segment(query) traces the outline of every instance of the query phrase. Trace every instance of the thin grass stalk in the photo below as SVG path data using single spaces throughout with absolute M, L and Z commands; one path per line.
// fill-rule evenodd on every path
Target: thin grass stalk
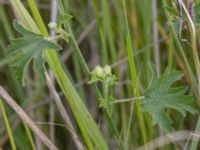
M 75 76 L 77 81 L 81 81 L 83 76 L 82 74 L 84 73 L 81 71 L 81 65 L 80 67 L 78 60 L 77 62 L 78 59 L 76 55 L 72 55 L 73 66 L 74 68 Z M 86 97 L 84 86 L 80 86 L 77 90 L 78 90 L 80 97 L 81 95 L 82 101 L 83 99 L 85 103 Z
M 171 38 L 169 39 L 168 67 L 171 68 L 173 67 L 173 48 L 174 48 L 173 39 Z M 171 37 L 171 36 L 170 36 Z
M 133 55 L 132 50 L 131 41 L 129 36 L 128 35 L 126 39 L 127 41 L 127 48 L 129 59 L 130 70 L 131 74 L 132 86 L 134 90 L 133 91 L 135 97 L 140 97 L 140 92 L 138 88 L 138 86 L 136 82 L 137 82 L 137 75 L 134 73 L 136 73 L 134 60 L 132 59 L 135 58 L 131 56 Z M 140 101 L 136 101 L 135 103 L 136 105 L 136 109 L 139 122 L 141 134 L 142 135 L 143 143 L 146 144 L 147 139 L 145 126 L 144 121 L 144 120 L 140 104 Z M 130 117 L 130 119 L 131 119 L 133 113 L 133 111 L 134 103 L 132 102 Z M 130 127 L 131 120 L 130 120 L 129 123 L 127 133 L 129 133 Z
M 105 30 L 105 37 L 106 41 L 105 42 L 109 41 L 108 42 L 109 48 L 111 50 L 107 51 L 110 52 L 111 58 L 111 63 L 113 63 L 115 61 L 116 57 L 116 50 L 113 40 L 114 42 L 114 37 L 111 21 L 111 16 L 109 6 L 109 1 L 107 0 L 101 0 L 102 12 L 102 27 L 104 32 Z
M 104 65 L 108 64 L 108 59 L 109 61 L 106 47 L 106 41 L 104 37 L 105 37 L 103 30 L 100 28 L 100 36 L 102 48 L 101 49 L 102 63 Z
M 174 60 L 173 61 L 174 56 L 173 58 L 174 54 L 174 50 L 175 46 L 174 48 L 173 34 L 171 33 L 169 33 L 165 30 L 166 29 L 161 26 L 163 25 L 158 24 L 158 28 L 159 32 L 165 41 L 167 46 L 168 45 L 169 46 L 168 49 L 168 53 L 167 66 L 168 68 L 172 68 L 173 66 L 173 62 Z
M 51 0 L 51 7 L 50 18 L 51 22 L 55 22 L 57 21 L 58 13 L 58 7 L 57 0 Z M 50 103 L 49 106 L 49 116 L 50 114 L 49 121 L 51 122 L 55 122 L 55 107 L 54 103 Z M 53 143 L 56 143 L 55 127 L 54 125 L 49 125 L 49 132 L 51 133 L 49 133 L 51 141 L 53 141 Z M 50 30 L 50 37 L 55 40 L 53 41 L 55 42 L 57 41 L 55 37 L 56 37 L 56 33 L 55 30 L 51 29 Z M 52 72 L 50 72 L 50 74 L 52 78 L 52 82 L 54 85 L 54 80 Z
M 131 76 L 131 81 L 132 79 L 131 85 L 132 83 L 133 92 L 135 97 L 140 97 L 140 91 L 137 84 L 137 76 L 135 63 L 133 51 L 132 47 L 130 34 L 129 30 L 128 21 L 127 15 L 126 8 L 125 0 L 123 0 L 123 5 L 125 17 L 126 24 L 127 30 L 127 36 L 126 38 L 127 48 L 129 63 L 130 70 Z M 145 145 L 147 140 L 146 134 L 144 120 L 143 115 L 141 109 L 140 102 L 138 101 L 136 101 L 136 109 L 139 121 L 142 138 Z M 132 103 L 130 116 L 132 117 L 133 109 L 133 103 Z M 129 121 L 128 132 L 129 133 L 130 126 L 130 122 Z
M 140 96 L 140 97 L 129 98 L 125 99 L 120 99 L 110 103 L 111 104 L 116 104 L 129 102 L 133 101 L 140 100 L 144 99 L 144 96 Z
M 0 96 L 0 106 L 2 113 L 5 124 L 9 139 L 10 139 L 10 142 L 12 150 L 17 150 L 16 144 L 15 143 L 14 136 L 13 136 L 9 121 L 7 116 L 5 108 L 1 98 Z
M 28 137 L 28 139 L 30 143 L 32 150 L 36 150 L 36 147 L 33 139 L 32 136 L 31 132 L 29 128 L 26 123 L 25 123 L 22 121 L 24 127 Z
M 49 114 L 49 120 L 48 118 L 49 122 L 55 122 L 55 105 L 51 103 L 49 105 L 49 112 L 48 110 Z M 51 124 L 49 126 L 49 135 L 50 139 L 54 145 L 56 143 L 55 132 L 55 126 Z
M 157 18 L 158 20 L 157 11 L 157 0 L 152 0 L 152 10 L 153 14 L 152 12 L 153 16 L 153 34 L 154 50 L 154 61 L 156 66 L 157 76 L 159 77 L 161 72 L 160 59 L 160 53 L 158 39 L 158 24 L 157 20 L 158 22 Z
M 170 145 L 168 144 L 174 143 L 175 145 L 175 143 L 180 141 L 187 140 L 189 136 L 190 138 L 191 131 L 183 130 L 179 130 L 181 131 L 177 131 L 162 135 L 152 140 L 147 143 L 148 147 L 148 150 L 152 150 L 161 149 L 165 146 Z M 136 150 L 144 150 L 145 148 L 145 146 L 141 146 L 141 147 L 136 148 Z M 185 147 L 184 150 L 186 150 Z M 170 148 L 169 150 L 171 150 Z
M 142 18 L 142 24 L 144 27 L 144 32 L 142 36 L 145 36 L 141 39 L 143 40 L 134 40 L 133 43 L 134 43 L 136 48 L 140 47 L 139 46 L 144 44 L 147 45 L 153 42 L 153 46 L 158 45 L 158 43 L 155 43 L 154 38 L 156 38 L 152 32 L 153 27 L 154 27 L 152 22 L 153 18 L 153 15 L 151 3 L 153 1 L 145 0 L 144 1 L 144 2 L 136 0 L 138 1 L 135 3 L 139 3 L 135 6 L 136 9 L 140 9 L 142 10 L 138 11 L 137 12 L 139 16 L 137 17 L 139 21 L 140 14 Z M 155 56 L 154 53 L 152 54 L 152 51 L 155 51 L 150 48 L 149 49 L 149 50 L 144 53 L 142 57 L 143 57 L 141 62 L 139 63 L 145 63 L 143 64 L 144 66 L 143 73 L 141 73 L 145 75 L 141 75 L 141 81 L 143 81 L 143 85 L 145 88 L 148 87 L 149 83 L 149 81 L 151 78 L 150 70 L 149 69 L 148 62 L 152 61 L 152 55 L 156 57 L 158 58 L 159 55 Z M 136 39 L 141 38 L 141 34 L 140 31 L 143 30 L 136 25 L 138 24 L 134 25 L 137 32 L 137 34 L 133 37 Z M 147 129 L 149 125 L 150 127 L 149 129 L 151 129 L 151 125 L 148 121 L 147 123 Z M 143 7 L 141 7 L 143 4 L 143 2 L 145 6 Z M 145 13 L 148 11 L 150 13 Z M 144 40 L 145 42 L 142 41 Z M 156 61 L 158 61 L 157 59 Z M 137 8 L 138 7 L 140 8 Z M 138 43 L 140 44 L 137 44 Z

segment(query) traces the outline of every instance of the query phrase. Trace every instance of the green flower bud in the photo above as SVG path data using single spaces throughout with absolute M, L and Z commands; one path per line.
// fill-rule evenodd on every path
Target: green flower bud
M 105 75 L 107 75 L 111 74 L 111 67 L 107 65 L 106 65 L 103 70 Z
M 50 22 L 48 25 L 49 28 L 52 29 L 56 29 L 57 27 L 57 23 L 55 22 Z
M 94 70 L 95 75 L 98 77 L 103 78 L 105 76 L 103 72 L 103 70 L 100 66 L 96 66 Z

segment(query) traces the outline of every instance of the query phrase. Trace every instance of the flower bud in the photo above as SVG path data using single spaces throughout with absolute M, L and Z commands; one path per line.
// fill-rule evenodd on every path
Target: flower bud
M 111 67 L 107 65 L 106 65 L 103 70 L 105 75 L 107 75 L 111 74 Z
M 49 28 L 52 29 L 56 29 L 57 27 L 57 23 L 55 22 L 50 22 L 48 25 Z
M 100 66 L 96 66 L 94 70 L 95 75 L 98 77 L 99 77 L 103 78 L 104 76 L 103 70 Z

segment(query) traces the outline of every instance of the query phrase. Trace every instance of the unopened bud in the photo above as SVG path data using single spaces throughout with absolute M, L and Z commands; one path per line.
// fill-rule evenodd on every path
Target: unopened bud
M 55 22 L 50 22 L 48 25 L 49 28 L 52 29 L 56 29 L 57 27 L 57 23 Z
M 97 77 L 102 77 L 100 78 L 104 77 L 103 69 L 99 66 L 96 66 L 94 70 L 95 74 Z
M 104 71 L 105 75 L 107 75 L 111 74 L 111 67 L 107 65 L 104 67 Z

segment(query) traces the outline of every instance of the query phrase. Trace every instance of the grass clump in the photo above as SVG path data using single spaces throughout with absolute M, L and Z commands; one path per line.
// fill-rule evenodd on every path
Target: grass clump
M 0 149 L 44 149 L 48 148 L 53 149 L 97 149 L 101 150 L 114 149 L 164 149 L 168 150 L 181 149 L 198 149 L 198 140 L 193 137 L 194 133 L 198 134 L 200 130 L 198 113 L 200 89 L 199 40 L 199 24 L 198 19 L 199 1 L 185 1 L 129 0 L 75 1 L 63 0 L 41 1 L 29 0 L 25 1 L 11 0 L 8 6 L 1 4 L 0 9 L 1 14 L 0 19 L 3 25 L 0 35 L 1 42 L 0 83 L 4 88 L 0 87 L 0 106 L 1 112 L 0 119 L 6 124 L 0 123 Z M 19 135 L 21 140 L 15 139 Z

